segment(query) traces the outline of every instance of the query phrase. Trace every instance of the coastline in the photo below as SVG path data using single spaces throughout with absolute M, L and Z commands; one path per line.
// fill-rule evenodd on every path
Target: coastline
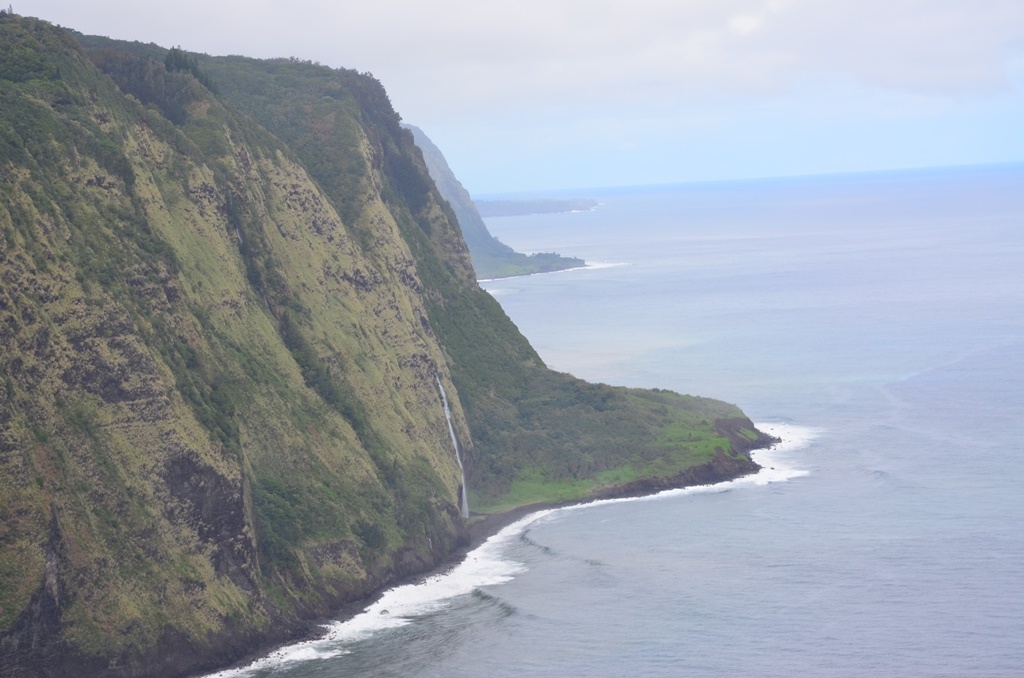
M 646 478 L 604 488 L 587 498 L 557 502 L 540 502 L 519 506 L 503 511 L 484 515 L 477 521 L 469 525 L 470 539 L 469 545 L 455 552 L 461 557 L 480 546 L 503 529 L 533 513 L 575 506 L 582 506 L 606 500 L 619 500 L 652 496 L 667 490 L 692 488 L 698 486 L 708 486 L 733 480 L 757 473 L 763 468 L 749 457 L 739 456 L 732 458 L 721 453 L 710 462 L 686 470 L 677 475 L 664 478 Z M 758 449 L 768 449 L 782 441 L 776 437 L 772 437 L 761 447 L 754 447 L 743 451 L 747 454 Z
M 477 283 L 485 283 L 498 282 L 549 274 L 563 273 L 586 270 L 593 270 L 625 266 L 629 266 L 629 263 L 621 262 L 605 262 L 597 261 L 578 266 L 556 269 L 545 271 L 538 271 L 498 277 L 484 278 L 478 279 Z
M 394 579 L 367 595 L 342 605 L 330 616 L 309 622 L 289 640 L 262 646 L 226 668 L 194 674 L 195 678 L 239 678 L 261 669 L 310 658 L 323 658 L 345 654 L 343 650 L 329 649 L 325 646 L 341 640 L 340 630 L 361 616 L 365 616 L 388 595 L 400 589 L 416 589 L 451 575 L 470 560 L 469 555 L 478 552 L 506 528 L 535 514 L 545 513 L 558 509 L 656 496 L 667 491 L 720 486 L 763 472 L 765 468 L 751 458 L 753 452 L 775 449 L 789 440 L 765 431 L 763 437 L 738 451 L 735 457 L 722 453 L 711 461 L 666 478 L 647 478 L 604 488 L 588 498 L 555 502 L 540 502 L 519 506 L 501 512 L 479 515 L 468 526 L 469 542 L 451 552 L 447 558 L 436 566 L 422 572 Z M 371 617 L 376 623 L 390 612 L 384 608 Z M 400 621 L 400 613 L 391 617 Z

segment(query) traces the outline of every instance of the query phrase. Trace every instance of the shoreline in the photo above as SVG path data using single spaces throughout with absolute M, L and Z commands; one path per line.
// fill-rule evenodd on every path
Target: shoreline
M 543 275 L 572 272 L 586 270 L 595 270 L 627 266 L 632 265 L 627 262 L 604 262 L 598 261 L 590 263 L 584 262 L 583 266 L 577 266 L 550 270 L 548 271 L 537 271 L 529 273 L 524 273 L 506 276 L 477 279 L 478 284 L 504 281 Z
M 290 655 L 301 655 L 305 652 L 317 652 L 312 645 L 333 642 L 334 637 L 330 630 L 347 623 L 369 610 L 391 591 L 406 586 L 420 586 L 451 573 L 467 561 L 470 554 L 476 551 L 505 528 L 533 514 L 610 500 L 624 500 L 654 496 L 666 491 L 722 484 L 760 473 L 764 468 L 750 457 L 753 452 L 773 449 L 786 440 L 765 432 L 763 437 L 738 453 L 735 458 L 721 453 L 711 461 L 666 478 L 647 478 L 604 488 L 585 499 L 532 503 L 489 514 L 478 514 L 478 519 L 468 525 L 469 541 L 455 550 L 439 564 L 422 572 L 395 579 L 363 597 L 343 604 L 330 616 L 307 622 L 290 640 L 266 645 L 226 667 L 191 675 L 195 678 L 235 678 L 289 660 Z
M 224 668 L 192 674 L 188 674 L 189 678 L 231 678 L 264 668 L 263 664 L 268 665 L 287 659 L 288 655 L 301 651 L 302 647 L 326 641 L 328 636 L 327 628 L 350 621 L 381 600 L 386 593 L 402 586 L 420 585 L 433 578 L 440 577 L 450 573 L 467 559 L 469 555 L 506 527 L 534 513 L 594 501 L 588 500 L 557 502 L 540 502 L 512 508 L 498 513 L 484 514 L 468 526 L 469 539 L 466 544 L 455 549 L 442 561 L 430 569 L 393 580 L 361 598 L 344 603 L 329 616 L 309 621 L 289 639 L 264 645 Z

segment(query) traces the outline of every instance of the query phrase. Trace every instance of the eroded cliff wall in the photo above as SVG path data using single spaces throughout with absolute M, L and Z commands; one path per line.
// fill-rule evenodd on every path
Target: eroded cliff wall
M 250 122 L 230 113 L 190 76 L 143 68 L 140 78 L 184 78 L 187 121 L 175 127 L 153 106 L 145 107 L 91 65 L 71 35 L 40 22 L 10 17 L 0 23 L 8 76 L 0 82 L 2 153 L 0 160 L 0 375 L 0 531 L 2 662 L 58 674 L 67 663 L 113 667 L 124 675 L 170 673 L 245 649 L 252 637 L 285 633 L 297 621 L 367 591 L 394 574 L 422 569 L 448 553 L 465 529 L 458 513 L 459 470 L 448 435 L 436 379 L 457 394 L 424 308 L 416 263 L 379 191 L 382 179 L 371 170 L 360 181 L 366 196 L 345 222 L 288 148 Z M 467 444 L 472 440 L 457 400 L 452 399 L 456 429 Z M 374 150 L 363 138 L 358 147 L 370 167 Z
M 753 469 L 744 452 L 759 436 L 737 408 L 707 399 L 589 384 L 549 369 L 475 278 L 454 212 L 437 192 L 410 133 L 402 128 L 381 84 L 368 75 L 295 61 L 198 57 L 153 46 L 77 36 L 39 21 L 0 14 L 0 528 L 0 676 L 172 676 L 220 666 L 403 574 L 421 571 L 447 557 L 467 533 L 459 510 L 461 477 L 437 383 L 446 390 L 466 467 L 471 505 L 494 508 L 508 503 L 522 484 L 555 491 L 569 483 L 579 497 L 605 490 L 620 469 L 666 479 L 692 467 Z

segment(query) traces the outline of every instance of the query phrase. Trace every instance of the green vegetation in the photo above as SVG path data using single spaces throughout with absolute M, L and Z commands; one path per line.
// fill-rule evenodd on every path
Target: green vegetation
M 562 270 L 584 266 L 585 262 L 581 258 L 565 257 L 555 253 L 537 253 L 529 255 L 516 252 L 510 247 L 502 243 L 489 232 L 474 202 L 450 169 L 442 153 L 419 128 L 411 125 L 404 126 L 411 131 L 431 177 L 443 199 L 448 202 L 455 214 L 463 236 L 470 250 L 473 267 L 479 279 L 499 278 Z
M 169 50 L 166 55 L 164 61 L 165 70 L 169 73 L 180 72 L 188 72 L 201 84 L 208 90 L 214 94 L 218 94 L 218 89 L 211 79 L 199 68 L 197 60 L 195 57 L 185 52 L 179 47 L 174 47 Z
M 295 61 L 205 57 L 148 45 L 79 37 L 40 21 L 3 14 L 0 18 L 0 430 L 0 644 L 6 665 L 30 675 L 183 675 L 232 659 L 394 579 L 441 562 L 467 535 L 458 507 L 460 477 L 436 386 L 440 378 L 449 396 L 454 426 L 465 448 L 472 502 L 486 511 L 536 499 L 583 498 L 617 483 L 672 476 L 727 456 L 738 461 L 757 435 L 735 407 L 699 398 L 594 385 L 549 370 L 491 297 L 479 287 L 453 211 L 435 188 L 410 133 L 402 129 L 380 83 L 368 75 Z
M 264 62 L 238 57 L 201 59 L 200 66 L 224 84 L 222 99 L 258 120 L 289 145 L 335 204 L 350 202 L 349 187 L 372 179 L 382 183 L 382 194 L 401 237 L 409 247 L 424 294 L 428 323 L 445 351 L 468 429 L 459 431 L 468 455 L 468 483 L 474 512 L 512 504 L 508 496 L 522 476 L 552 482 L 547 499 L 561 498 L 560 482 L 579 481 L 578 488 L 597 488 L 596 474 L 629 466 L 642 473 L 670 476 L 683 469 L 707 462 L 715 448 L 751 442 L 742 436 L 727 440 L 716 428 L 716 422 L 744 418 L 739 409 L 723 403 L 664 392 L 639 391 L 592 384 L 548 370 L 491 296 L 474 284 L 463 242 L 451 233 L 457 221 L 439 190 L 433 188 L 421 158 L 423 142 L 415 128 L 405 131 L 379 83 L 355 73 L 292 60 Z M 348 134 L 352 99 L 359 103 L 360 136 Z M 363 172 L 350 171 L 345 186 L 337 181 L 337 168 L 327 158 Z M 367 146 L 376 161 L 362 165 L 352 162 Z M 295 108 L 312 115 L 296 115 Z
M 470 484 L 476 510 L 491 511 L 519 502 L 510 496 L 523 491 L 522 479 L 527 477 L 533 494 L 529 502 L 578 498 L 605 487 L 644 477 L 670 477 L 683 470 L 710 461 L 717 448 L 731 449 L 731 441 L 718 430 L 717 422 L 743 415 L 735 408 L 722 403 L 665 392 L 638 391 L 582 383 L 565 375 L 555 375 L 532 382 L 529 392 L 516 403 L 520 419 L 517 427 L 485 427 L 489 453 L 474 470 Z M 567 482 L 577 494 L 565 495 Z M 549 497 L 539 490 L 550 487 Z

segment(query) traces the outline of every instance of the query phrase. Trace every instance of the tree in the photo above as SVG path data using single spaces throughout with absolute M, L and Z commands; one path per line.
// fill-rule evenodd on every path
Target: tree
M 204 86 L 213 93 L 218 94 L 217 88 L 207 74 L 200 69 L 196 58 L 183 50 L 178 46 L 170 49 L 167 54 L 164 61 L 165 68 L 169 72 L 181 71 L 190 73 L 193 76 Z

